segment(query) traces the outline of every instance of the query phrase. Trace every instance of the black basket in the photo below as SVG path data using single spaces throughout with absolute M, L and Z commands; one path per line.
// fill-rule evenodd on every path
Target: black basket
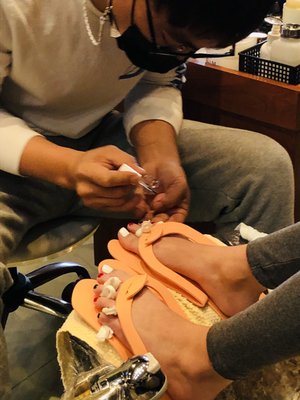
M 260 50 L 261 46 L 266 42 L 264 41 L 248 49 L 244 50 L 239 53 L 239 69 L 240 71 L 267 78 L 286 83 L 296 85 L 300 83 L 300 65 L 294 67 L 283 64 L 276 62 L 260 58 Z

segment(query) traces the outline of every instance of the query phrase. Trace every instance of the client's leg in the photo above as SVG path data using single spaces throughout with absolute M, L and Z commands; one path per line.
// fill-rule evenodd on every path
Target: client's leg
M 298 317 L 300 310 L 300 298 L 299 294 L 300 278 L 300 272 L 298 272 L 264 298 L 246 310 L 229 319 L 215 325 L 209 330 L 207 341 L 209 356 L 215 370 L 223 376 L 229 379 L 238 379 L 263 366 L 271 364 L 296 355 L 300 355 L 300 343 L 299 339 L 300 321 Z

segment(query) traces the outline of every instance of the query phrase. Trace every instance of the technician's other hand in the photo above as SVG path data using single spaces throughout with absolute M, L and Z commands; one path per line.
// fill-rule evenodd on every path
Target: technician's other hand
M 182 168 L 176 161 L 168 161 L 158 162 L 156 159 L 156 163 L 148 163 L 142 166 L 146 171 L 160 181 L 159 193 L 152 199 L 149 198 L 149 203 L 151 210 L 144 217 L 144 219 L 150 219 L 154 222 L 158 222 L 160 220 L 165 221 L 169 220 L 170 221 L 183 222 L 187 216 L 189 209 L 190 194 L 184 170 Z

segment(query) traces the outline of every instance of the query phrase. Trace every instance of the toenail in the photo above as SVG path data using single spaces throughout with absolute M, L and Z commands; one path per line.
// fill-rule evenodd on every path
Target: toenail
M 113 270 L 114 269 L 107 264 L 104 264 L 102 267 L 102 272 L 108 274 L 112 272 Z
M 101 272 L 96 276 L 99 278 L 101 278 L 104 274 L 105 273 Z

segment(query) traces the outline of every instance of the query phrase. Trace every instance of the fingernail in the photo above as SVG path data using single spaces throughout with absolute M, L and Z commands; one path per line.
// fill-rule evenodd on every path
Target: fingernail
M 100 278 L 105 274 L 102 272 L 100 272 L 97 277 Z
M 119 234 L 123 237 L 125 238 L 126 237 L 131 233 L 124 227 L 123 227 L 119 230 Z
M 98 286 L 98 284 L 95 284 L 93 287 L 94 291 Z
M 97 319 L 99 319 L 101 315 L 101 313 L 98 313 L 97 315 Z
M 106 264 L 105 263 L 102 267 L 102 272 L 108 274 L 112 272 L 113 270 L 113 268 Z

